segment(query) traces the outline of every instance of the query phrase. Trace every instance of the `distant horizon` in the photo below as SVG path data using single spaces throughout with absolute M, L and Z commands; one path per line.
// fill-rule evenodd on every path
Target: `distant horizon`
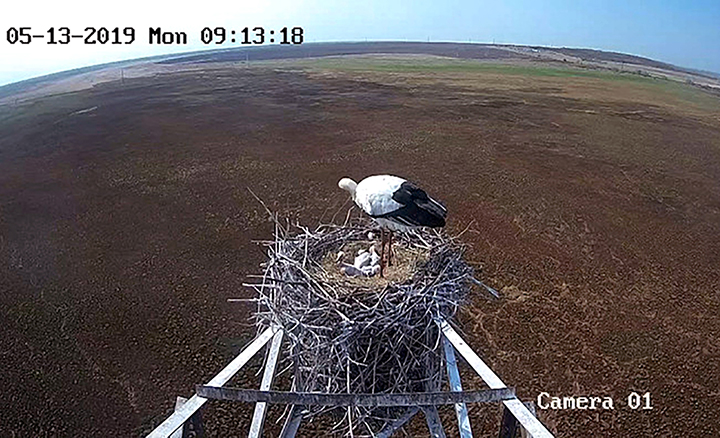
M 443 44 L 461 44 L 495 46 L 534 47 L 549 49 L 562 49 L 589 50 L 607 53 L 614 53 L 642 58 L 670 65 L 678 68 L 701 73 L 706 73 L 720 77 L 720 71 L 715 71 L 678 64 L 662 59 L 654 58 L 641 54 L 590 47 L 563 45 L 527 44 L 517 43 L 447 40 L 430 41 L 403 39 L 379 39 L 375 40 L 365 39 L 363 40 L 337 40 L 315 41 L 306 42 L 302 45 L 318 44 L 383 43 Z M 93 69 L 116 64 L 129 63 L 156 58 L 179 56 L 209 52 L 240 50 L 247 50 L 277 47 L 294 47 L 275 44 L 223 47 L 213 47 L 174 52 L 161 53 L 107 61 L 54 71 L 24 78 L 9 82 L 3 82 L 0 75 L 0 88 L 28 81 L 38 80 L 55 75 L 59 75 L 77 70 Z
M 126 0 L 109 15 L 90 0 L 72 0 L 60 3 L 42 1 L 38 2 L 15 2 L 7 6 L 0 17 L 0 59 L 6 60 L 0 73 L 0 84 L 7 84 L 73 69 L 152 56 L 167 55 L 210 49 L 241 47 L 240 34 L 251 45 L 256 27 L 267 33 L 263 43 L 277 42 L 282 30 L 300 29 L 304 42 L 328 42 L 399 41 L 465 43 L 578 48 L 630 54 L 685 68 L 720 73 L 720 0 L 649 0 L 642 2 L 627 2 L 623 0 L 549 0 L 540 3 L 530 0 L 508 0 L 501 2 L 482 0 L 418 0 L 414 2 L 375 0 L 336 2 L 328 0 L 275 0 L 271 3 L 236 0 L 224 0 L 181 7 L 173 3 Z M 182 33 L 187 37 L 180 41 L 153 41 L 149 29 L 160 29 L 168 35 Z M 225 29 L 227 38 L 220 44 L 219 39 L 203 38 L 203 30 Z M 11 30 L 25 26 L 24 39 L 11 38 Z M 104 29 L 104 41 L 97 40 L 98 29 Z

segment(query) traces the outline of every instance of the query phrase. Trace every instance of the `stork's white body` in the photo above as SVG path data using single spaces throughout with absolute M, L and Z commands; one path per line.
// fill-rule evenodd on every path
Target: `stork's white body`
M 376 175 L 367 177 L 358 183 L 344 177 L 339 183 L 340 187 L 350 192 L 356 204 L 382 227 L 389 230 L 404 231 L 415 228 L 427 226 L 432 227 L 441 227 L 445 225 L 446 210 L 443 205 L 427 195 L 424 191 L 413 184 L 402 178 L 390 175 Z
M 366 213 L 372 217 L 390 213 L 403 207 L 403 205 L 393 200 L 393 195 L 401 186 L 406 180 L 397 176 L 387 175 L 376 175 L 365 178 L 357 184 L 354 199 L 355 203 Z M 374 220 L 382 227 L 390 230 L 399 231 L 406 231 L 414 227 L 398 223 L 388 219 L 375 217 Z

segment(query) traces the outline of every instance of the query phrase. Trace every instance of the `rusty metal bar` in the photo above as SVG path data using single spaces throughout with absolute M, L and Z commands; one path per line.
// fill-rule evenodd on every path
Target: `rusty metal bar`
M 267 391 L 197 385 L 197 395 L 209 399 L 215 399 L 232 401 L 276 403 L 280 404 L 330 406 L 342 407 L 353 406 L 378 407 L 405 406 L 429 406 L 462 403 L 471 403 L 494 402 L 515 398 L 514 390 L 510 388 L 495 389 L 475 391 L 450 392 L 412 393 L 378 394 L 317 393 L 310 392 Z

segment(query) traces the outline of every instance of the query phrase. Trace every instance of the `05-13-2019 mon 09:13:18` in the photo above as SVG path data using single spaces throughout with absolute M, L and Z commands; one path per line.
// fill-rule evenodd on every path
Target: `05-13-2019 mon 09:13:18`
M 98 44 L 104 45 L 133 44 L 136 40 L 136 30 L 132 27 L 117 27 L 113 28 L 99 27 L 86 27 L 82 30 L 65 27 L 51 27 L 44 31 L 38 31 L 30 27 L 9 27 L 6 32 L 6 41 L 12 45 L 18 44 L 27 45 L 36 42 L 44 42 L 51 45 L 65 45 L 75 41 L 79 43 L 91 45 Z M 200 41 L 204 44 L 221 45 L 225 44 L 260 45 L 266 44 L 299 45 L 304 42 L 304 29 L 300 27 L 284 27 L 279 30 L 267 29 L 263 27 L 245 27 L 238 31 L 221 27 L 204 27 L 200 33 Z M 160 27 L 148 27 L 147 43 L 153 45 L 188 45 L 188 33 L 183 31 L 169 31 Z

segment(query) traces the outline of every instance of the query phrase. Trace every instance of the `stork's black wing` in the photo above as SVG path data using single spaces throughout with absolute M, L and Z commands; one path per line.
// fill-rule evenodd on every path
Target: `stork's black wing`
M 394 192 L 392 198 L 397 202 L 403 205 L 403 207 L 383 215 L 381 217 L 394 220 L 404 225 L 413 226 L 440 227 L 445 226 L 445 220 L 447 213 L 446 208 L 439 202 L 428 196 L 426 192 L 412 183 L 406 181 Z

